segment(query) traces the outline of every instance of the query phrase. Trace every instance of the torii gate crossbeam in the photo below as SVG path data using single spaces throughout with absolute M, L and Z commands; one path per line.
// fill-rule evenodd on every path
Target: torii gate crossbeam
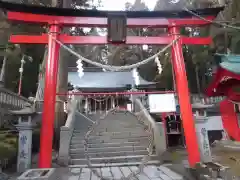
M 61 28 L 65 26 L 96 27 L 107 27 L 107 17 L 109 12 L 102 11 L 82 10 L 64 9 L 40 7 L 31 7 L 23 5 L 8 3 L 4 2 L 0 2 L 0 6 L 7 10 L 8 19 L 12 21 L 21 21 L 27 23 L 35 23 L 49 26 L 49 33 L 40 35 L 11 35 L 10 42 L 15 43 L 48 44 L 48 57 L 46 65 L 44 102 L 44 106 L 42 123 L 41 136 L 39 168 L 47 168 L 51 167 L 52 155 L 52 143 L 56 94 L 58 64 L 60 45 L 53 39 L 57 39 L 66 44 L 107 44 L 107 37 L 81 36 L 72 36 L 61 34 Z M 211 44 L 211 37 L 202 38 L 198 37 L 186 37 L 182 36 L 172 47 L 172 61 L 176 82 L 177 92 L 179 97 L 180 109 L 183 121 L 183 125 L 189 160 L 189 162 L 192 167 L 198 162 L 200 162 L 200 156 L 190 100 L 188 85 L 182 49 L 182 45 L 187 44 Z M 154 12 L 138 11 L 140 12 L 125 12 L 127 19 L 127 27 L 140 27 L 151 28 L 155 27 L 168 28 L 168 36 L 158 37 L 127 37 L 126 44 L 137 44 L 141 45 L 148 44 L 161 45 L 170 43 L 175 39 L 180 36 L 180 27 L 201 26 L 209 24 L 209 22 L 199 19 L 184 11 Z M 195 10 L 195 12 L 203 16 L 209 20 L 213 20 L 222 8 L 210 8 L 208 9 Z

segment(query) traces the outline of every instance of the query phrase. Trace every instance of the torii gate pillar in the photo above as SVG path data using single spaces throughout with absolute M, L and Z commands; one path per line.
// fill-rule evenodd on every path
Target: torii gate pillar
M 196 162 L 200 162 L 200 156 L 198 148 L 198 145 L 194 122 L 192 108 L 191 106 L 189 92 L 188 83 L 185 66 L 182 48 L 182 42 L 180 38 L 172 47 L 172 61 L 173 71 L 174 69 L 173 75 L 175 75 L 176 87 L 179 99 L 180 109 L 182 119 L 183 129 L 184 129 L 187 151 L 192 153 L 188 154 L 189 163 L 192 168 L 196 163 Z M 180 35 L 180 31 L 179 28 L 181 27 L 173 26 L 169 28 L 169 32 L 173 39 L 178 39 L 176 38 Z
M 56 92 L 58 67 L 59 58 L 60 46 L 54 39 L 57 39 L 60 32 L 60 29 L 58 25 L 50 25 L 50 29 L 48 37 L 48 56 L 46 64 L 45 81 L 45 87 L 44 100 L 42 124 L 41 132 L 40 145 L 39 166 L 40 168 L 49 167 L 50 164 L 51 166 L 52 160 L 52 145 L 53 137 L 55 113 Z

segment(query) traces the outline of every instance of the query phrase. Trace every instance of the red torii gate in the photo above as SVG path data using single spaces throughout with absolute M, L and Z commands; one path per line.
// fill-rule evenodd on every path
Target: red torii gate
M 40 153 L 39 164 L 39 168 L 47 168 L 51 167 L 52 155 L 52 145 L 54 122 L 57 78 L 58 64 L 60 45 L 54 40 L 56 39 L 65 44 L 105 44 L 110 43 L 106 37 L 92 36 L 70 36 L 65 34 L 61 34 L 61 28 L 65 26 L 72 27 L 72 26 L 91 27 L 108 27 L 108 18 L 109 12 L 88 10 L 80 10 L 66 9 L 50 8 L 34 6 L 28 6 L 3 2 L 0 2 L 0 6 L 7 11 L 8 20 L 15 21 L 21 21 L 27 23 L 35 23 L 49 26 L 49 33 L 40 35 L 11 35 L 10 40 L 11 43 L 41 44 L 48 44 L 48 59 L 46 65 L 45 83 L 44 106 L 41 133 Z M 192 110 L 189 95 L 188 83 L 186 73 L 182 49 L 182 45 L 209 45 L 212 41 L 211 37 L 186 37 L 180 35 L 180 27 L 200 26 L 210 24 L 210 23 L 193 16 L 187 12 L 183 11 L 165 12 L 140 12 L 124 12 L 126 19 L 127 27 L 131 28 L 135 27 L 168 28 L 169 35 L 158 37 L 139 37 L 135 36 L 126 38 L 125 44 L 129 45 L 136 44 L 143 45 L 147 44 L 156 45 L 162 45 L 169 44 L 180 36 L 180 38 L 172 47 L 172 62 L 175 75 L 176 84 L 181 110 L 182 119 L 190 165 L 193 167 L 197 162 L 200 162 L 200 157 L 194 123 Z M 213 20 L 222 8 L 211 8 L 207 9 L 202 9 L 193 11 L 209 20 Z

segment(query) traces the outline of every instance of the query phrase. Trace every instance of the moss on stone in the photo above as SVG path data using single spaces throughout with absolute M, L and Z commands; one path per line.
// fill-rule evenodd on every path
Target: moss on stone
M 7 166 L 8 166 L 8 164 L 14 161 L 16 161 L 17 153 L 17 141 L 18 137 L 15 135 L 3 132 L 0 132 L 0 163 L 3 168 Z

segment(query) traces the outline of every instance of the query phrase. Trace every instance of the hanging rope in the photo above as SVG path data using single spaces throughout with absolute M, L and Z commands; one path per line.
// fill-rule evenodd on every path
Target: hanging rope
M 96 62 L 93 61 L 84 57 L 72 49 L 65 45 L 60 41 L 56 39 L 54 39 L 60 46 L 66 50 L 80 59 L 85 62 L 90 64 L 101 68 L 106 70 L 113 71 L 120 71 L 132 69 L 137 68 L 150 62 L 156 58 L 158 56 L 164 52 L 179 40 L 180 37 L 178 37 L 169 44 L 167 45 L 161 50 L 157 53 L 150 57 L 142 61 L 131 65 L 119 66 L 112 66 L 103 64 Z
M 219 25 L 225 27 L 231 28 L 233 29 L 240 30 L 240 27 L 236 26 L 230 25 L 229 24 L 220 22 L 207 19 L 188 9 L 189 8 L 185 7 L 182 9 L 184 10 L 196 17 L 204 21 L 214 24 Z

